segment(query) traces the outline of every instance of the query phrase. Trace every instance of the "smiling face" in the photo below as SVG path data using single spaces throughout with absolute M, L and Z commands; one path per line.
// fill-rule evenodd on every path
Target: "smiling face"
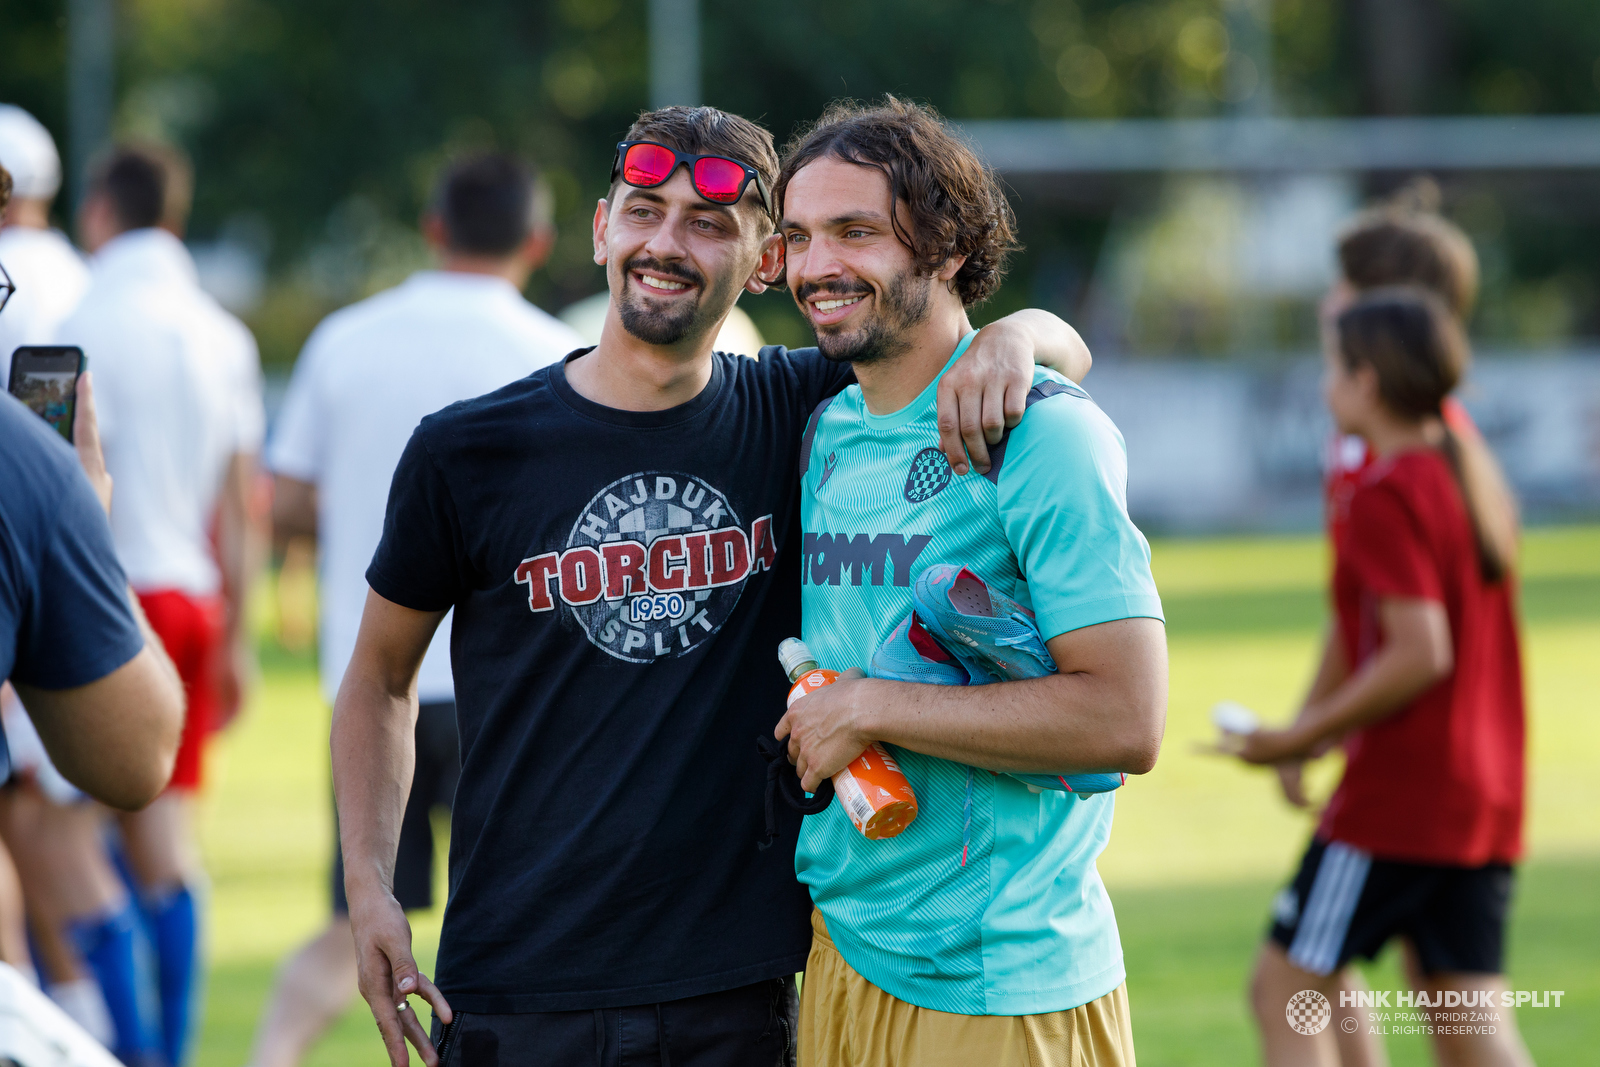
M 753 182 L 737 205 L 718 205 L 705 200 L 695 191 L 686 168 L 680 167 L 666 184 L 645 190 L 621 183 L 610 199 L 599 202 L 594 222 L 595 261 L 606 266 L 609 287 L 622 324 L 629 334 L 649 344 L 667 346 L 694 342 L 714 333 L 744 288 L 757 293 L 766 287 L 761 278 L 776 274 L 776 238 L 770 236 Z
M 933 299 L 957 300 L 940 277 L 920 271 L 911 249 L 897 235 L 890 214 L 896 207 L 884 171 L 825 155 L 795 173 L 787 187 L 779 230 L 784 242 L 788 286 L 798 306 L 814 330 L 820 352 L 829 359 L 864 364 L 896 356 L 910 348 L 909 331 L 927 319 Z

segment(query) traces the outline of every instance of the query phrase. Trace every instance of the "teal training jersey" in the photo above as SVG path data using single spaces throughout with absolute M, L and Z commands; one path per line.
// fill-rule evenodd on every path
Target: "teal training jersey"
M 867 667 L 872 652 L 912 608 L 913 578 L 933 563 L 962 563 L 996 588 L 1032 606 L 1044 637 L 1126 617 L 1162 617 L 1145 540 L 1126 514 L 1126 452 L 1120 433 L 1083 390 L 1050 371 L 1038 369 L 1027 413 L 994 454 L 991 472 L 955 477 L 937 447 L 936 381 L 903 410 L 879 417 L 867 411 L 859 386 L 852 386 L 818 410 L 802 448 L 803 636 L 824 668 Z M 1109 838 L 1114 802 L 1111 793 L 1082 799 L 1057 791 L 1032 792 L 1016 778 L 975 770 L 970 845 L 961 864 L 968 766 L 899 748 L 896 757 L 918 796 L 919 816 L 899 837 L 869 842 L 836 804 L 804 820 L 795 864 L 842 955 L 860 974 L 892 995 L 925 1008 L 972 1015 L 1021 1015 L 1069 1009 L 1103 996 L 1125 980 L 1115 917 L 1094 863 Z M 971 343 L 967 335 L 950 363 Z

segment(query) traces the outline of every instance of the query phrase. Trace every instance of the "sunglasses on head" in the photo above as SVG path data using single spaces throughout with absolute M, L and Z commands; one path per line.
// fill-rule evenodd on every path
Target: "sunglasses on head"
M 771 212 L 769 197 L 765 184 L 756 169 L 735 159 L 719 155 L 688 155 L 654 141 L 619 142 L 611 174 L 613 182 L 620 176 L 628 185 L 639 188 L 652 188 L 667 183 L 680 164 L 688 166 L 693 186 L 701 197 L 713 203 L 727 205 L 737 203 L 753 180 L 763 208 Z

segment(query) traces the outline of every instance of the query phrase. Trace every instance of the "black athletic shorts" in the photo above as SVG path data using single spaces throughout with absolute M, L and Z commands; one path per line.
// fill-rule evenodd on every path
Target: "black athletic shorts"
M 421 703 L 415 729 L 416 760 L 412 783 L 402 823 L 394 876 L 394 895 L 404 910 L 430 909 L 433 904 L 434 842 L 430 813 L 436 808 L 450 809 L 460 772 L 459 746 L 454 702 Z M 345 871 L 335 811 L 334 855 L 331 876 L 332 911 L 336 914 L 349 914 L 344 882 Z
M 729 990 L 655 1004 L 618 1008 L 513 1014 L 456 1013 L 447 1031 L 435 1017 L 431 1034 L 442 1067 L 682 1067 L 795 1067 L 798 999 L 794 977 L 784 976 Z
M 1345 843 L 1313 840 L 1292 883 L 1276 897 L 1270 938 L 1286 949 L 1291 964 L 1314 974 L 1328 975 L 1356 957 L 1372 960 L 1390 939 L 1400 934 L 1412 941 L 1424 975 L 1451 972 L 1502 974 L 1505 929 L 1513 878 L 1512 868 L 1502 863 L 1473 868 L 1393 862 L 1376 858 Z

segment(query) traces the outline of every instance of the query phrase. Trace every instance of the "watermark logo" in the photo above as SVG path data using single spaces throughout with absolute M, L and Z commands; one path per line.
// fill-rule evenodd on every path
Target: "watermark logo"
M 1286 1018 L 1290 1027 L 1300 1034 L 1308 1036 L 1319 1034 L 1328 1026 L 1332 1016 L 1332 1007 L 1327 998 L 1318 991 L 1307 989 L 1294 994 L 1289 1000 L 1286 1007 Z
M 1394 990 L 1344 990 L 1339 993 L 1340 1009 L 1380 1009 L 1348 1013 L 1339 1023 L 1345 1033 L 1356 1033 L 1363 1025 L 1359 1018 L 1365 1016 L 1366 1034 L 1378 1036 L 1419 1034 L 1424 1035 L 1495 1035 L 1503 1021 L 1501 1014 L 1522 1007 L 1561 1007 L 1565 990 L 1509 990 L 1486 987 L 1477 989 Z

